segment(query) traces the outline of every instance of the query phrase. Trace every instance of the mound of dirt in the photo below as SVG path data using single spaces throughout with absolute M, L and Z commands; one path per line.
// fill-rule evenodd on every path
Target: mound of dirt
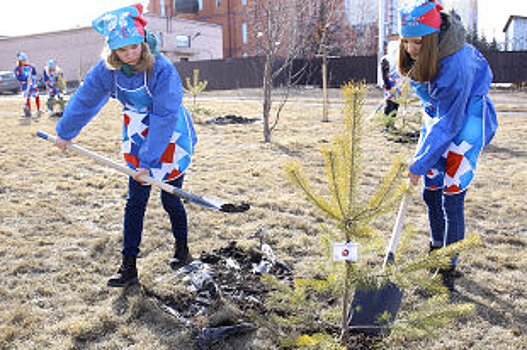
M 220 125 L 233 124 L 250 124 L 254 123 L 260 119 L 252 118 L 246 118 L 246 117 L 229 114 L 229 115 L 215 117 L 207 120 L 202 123 L 205 124 L 216 124 Z
M 267 287 L 259 280 L 262 274 L 270 274 L 287 283 L 291 283 L 293 278 L 292 269 L 286 264 L 277 260 L 269 246 L 264 243 L 260 249 L 253 248 L 245 250 L 237 246 L 236 240 L 216 250 L 209 252 L 203 252 L 198 259 L 180 269 L 170 276 L 163 276 L 160 281 L 170 279 L 179 285 L 185 285 L 185 290 L 177 292 L 169 298 L 160 296 L 153 290 L 145 290 L 148 295 L 156 300 L 160 307 L 177 318 L 192 331 L 194 341 L 198 348 L 206 348 L 230 338 L 240 337 L 257 329 L 256 325 L 249 320 L 248 311 L 264 312 L 264 303 L 269 291 Z M 204 327 L 200 327 L 204 318 L 208 320 Z

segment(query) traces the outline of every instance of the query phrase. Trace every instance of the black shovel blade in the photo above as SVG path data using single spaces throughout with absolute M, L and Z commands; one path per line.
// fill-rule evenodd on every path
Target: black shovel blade
M 400 305 L 402 297 L 402 291 L 393 283 L 389 283 L 378 289 L 364 289 L 358 288 L 356 291 L 350 307 L 350 316 L 348 326 L 354 330 L 365 334 L 374 335 L 390 332 L 386 326 L 394 321 Z M 386 318 L 380 319 L 386 311 L 389 315 L 389 321 Z
M 237 204 L 233 204 L 230 203 L 221 205 L 220 211 L 224 212 L 233 213 L 239 213 L 248 211 L 250 209 L 250 205 L 246 203 Z

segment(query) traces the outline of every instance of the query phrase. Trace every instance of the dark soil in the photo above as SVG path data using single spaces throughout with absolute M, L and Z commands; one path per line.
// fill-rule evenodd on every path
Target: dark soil
M 236 240 L 226 245 L 210 252 L 202 252 L 199 258 L 178 270 L 175 277 L 187 282 L 188 290 L 180 295 L 176 292 L 168 298 L 159 296 L 154 292 L 143 287 L 145 294 L 154 299 L 161 309 L 169 313 L 190 329 L 196 349 L 206 349 L 226 347 L 235 349 L 243 344 L 243 349 L 253 349 L 253 336 L 258 327 L 250 318 L 251 313 L 266 315 L 275 311 L 266 308 L 265 302 L 270 290 L 260 281 L 263 273 L 271 274 L 284 283 L 292 285 L 293 279 L 292 269 L 286 264 L 276 259 L 268 246 L 264 249 L 252 248 L 245 250 L 237 246 Z M 383 338 L 379 335 L 372 336 L 352 331 L 343 334 L 343 345 L 350 349 L 366 350 L 371 349 Z M 322 324 L 302 325 L 303 331 L 307 334 L 323 331 L 338 335 L 340 328 L 336 325 Z M 208 320 L 208 324 L 199 326 L 198 318 L 203 319 L 204 315 Z
M 377 345 L 382 341 L 382 335 L 370 335 L 355 331 L 351 331 L 344 334 L 342 338 L 343 338 L 343 346 L 346 346 L 347 349 L 360 350 L 368 350 L 379 349 Z
M 409 143 L 414 144 L 418 142 L 420 135 L 420 130 L 412 131 L 405 131 L 397 129 L 393 129 L 388 132 L 387 135 L 388 140 L 389 140 L 396 143 Z
M 202 123 L 205 124 L 216 124 L 220 125 L 231 124 L 250 124 L 254 123 L 260 119 L 252 118 L 246 118 L 246 117 L 229 114 L 229 115 L 215 117 L 207 120 Z
M 182 323 L 189 327 L 192 332 L 197 349 L 207 348 L 215 344 L 239 337 L 256 330 L 257 326 L 249 320 L 249 312 L 265 313 L 264 303 L 269 291 L 267 287 L 260 280 L 262 273 L 272 274 L 284 282 L 291 282 L 293 278 L 292 270 L 287 264 L 270 258 L 258 249 L 245 250 L 237 246 L 237 242 L 233 241 L 223 247 L 209 252 L 203 252 L 198 259 L 176 271 L 176 277 L 186 281 L 189 287 L 184 295 L 173 294 L 169 299 L 158 296 L 154 291 L 145 290 L 146 294 L 160 304 L 162 309 L 176 317 Z M 205 327 L 199 328 L 196 324 L 197 317 L 209 317 L 210 323 Z

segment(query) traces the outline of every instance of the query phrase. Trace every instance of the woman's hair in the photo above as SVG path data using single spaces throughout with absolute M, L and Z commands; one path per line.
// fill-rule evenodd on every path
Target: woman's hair
M 150 77 L 153 73 L 153 68 L 155 60 L 155 56 L 151 53 L 148 43 L 144 42 L 139 45 L 142 45 L 141 56 L 138 62 L 134 67 L 134 71 L 143 71 L 147 70 Z M 112 70 L 120 70 L 122 65 L 124 64 L 119 58 L 114 50 L 110 50 L 107 46 L 102 54 L 102 57 L 105 61 L 108 68 Z
M 438 44 L 439 40 L 438 33 L 431 33 L 433 34 L 426 35 L 422 37 L 422 44 L 418 59 L 414 61 L 405 50 L 403 40 L 400 41 L 399 51 L 398 68 L 402 75 L 409 76 L 412 80 L 422 82 L 429 82 L 435 79 L 438 69 L 438 61 L 439 51 Z

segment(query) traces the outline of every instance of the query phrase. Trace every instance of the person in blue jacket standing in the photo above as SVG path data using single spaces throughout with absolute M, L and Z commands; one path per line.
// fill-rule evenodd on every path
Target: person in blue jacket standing
M 148 175 L 181 189 L 185 170 L 190 164 L 197 137 L 189 114 L 182 104 L 183 90 L 178 72 L 167 58 L 156 50 L 155 38 L 145 30 L 146 20 L 142 17 L 143 7 L 139 4 L 107 12 L 93 21 L 93 28 L 107 38 L 108 49 L 107 56 L 91 69 L 82 84 L 67 104 L 62 117 L 56 126 L 57 138 L 56 145 L 63 150 L 81 130 L 99 111 L 106 104 L 110 97 L 118 99 L 123 105 L 123 127 L 122 152 L 129 167 L 136 170 L 136 175 L 129 178 L 127 199 L 124 216 L 122 262 L 117 276 L 108 280 L 108 287 L 125 287 L 138 281 L 136 258 L 139 252 L 145 211 L 151 187 L 140 182 L 141 176 Z M 191 260 L 187 243 L 187 215 L 179 197 L 162 191 L 161 196 L 163 207 L 169 216 L 175 243 L 174 257 L 170 264 L 175 270 Z
M 475 175 L 477 162 L 483 147 L 491 141 L 497 129 L 497 119 L 494 107 L 488 96 L 489 89 L 492 81 L 492 73 L 486 60 L 475 48 L 465 42 L 465 31 L 457 16 L 441 12 L 442 7 L 433 1 L 419 0 L 402 6 L 400 13 L 400 44 L 398 66 L 401 73 L 411 79 L 411 85 L 421 100 L 425 112 L 420 140 L 415 154 L 409 168 L 409 177 L 412 184 L 416 185 L 420 177 L 424 178 L 423 198 L 427 208 L 431 232 L 430 251 L 438 249 L 464 239 L 465 232 L 464 203 L 467 190 Z M 450 290 L 454 290 L 454 279 L 460 275 L 456 269 L 458 258 L 454 257 L 449 268 L 440 270 L 444 285 Z

